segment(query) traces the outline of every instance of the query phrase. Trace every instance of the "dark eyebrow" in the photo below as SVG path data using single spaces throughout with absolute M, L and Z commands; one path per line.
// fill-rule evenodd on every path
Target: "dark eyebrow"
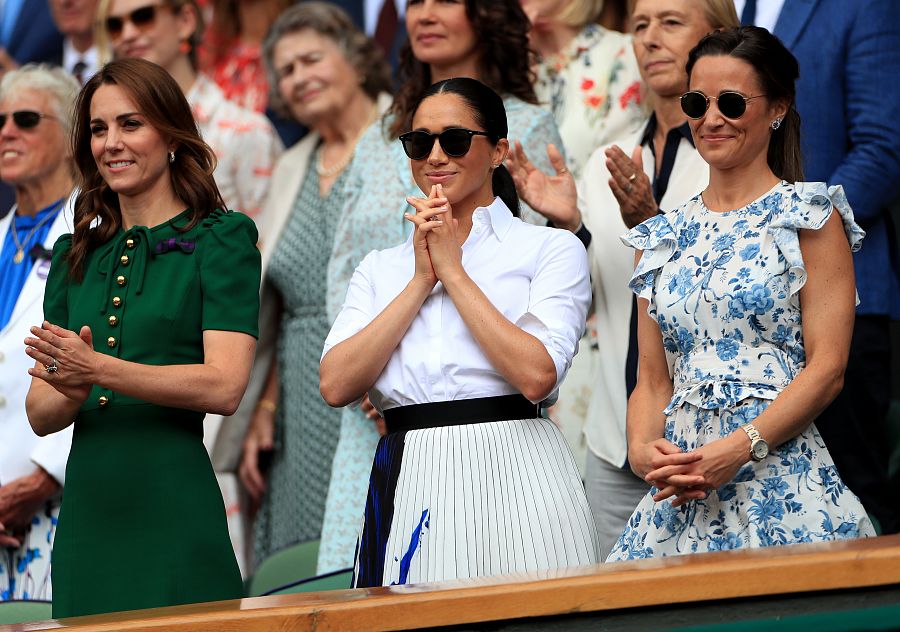
M 143 116 L 138 112 L 129 112 L 116 116 L 116 120 L 120 121 L 136 116 Z M 90 121 L 91 124 L 96 123 L 102 123 L 104 120 L 96 118 Z

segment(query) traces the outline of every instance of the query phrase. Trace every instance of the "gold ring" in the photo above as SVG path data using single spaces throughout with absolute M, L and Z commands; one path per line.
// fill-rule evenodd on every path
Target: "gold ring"
M 569 171 L 570 170 L 566 167 L 563 167 L 558 171 L 558 175 L 562 175 L 568 173 Z
M 632 173 L 630 177 L 628 178 L 629 182 L 633 182 L 636 178 L 636 173 Z

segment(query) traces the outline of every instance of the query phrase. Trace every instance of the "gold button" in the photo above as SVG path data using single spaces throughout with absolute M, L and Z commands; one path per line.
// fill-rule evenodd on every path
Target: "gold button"
M 116 338 L 111 336 L 107 339 L 107 343 L 108 347 L 113 348 L 115 347 L 117 343 Z
M 126 247 L 132 250 L 135 246 L 135 242 L 133 239 L 129 238 L 126 241 Z
M 116 307 L 120 307 L 122 303 L 122 298 L 118 296 L 114 296 L 112 300 L 112 304 Z
M 118 320 L 117 316 L 113 315 L 110 315 L 108 319 L 109 325 L 111 326 L 115 326 L 118 324 Z
M 116 279 L 116 283 L 120 286 L 124 286 L 126 283 L 126 277 L 121 275 L 118 275 Z
M 108 398 L 105 396 L 101 396 L 98 398 L 98 402 L 101 407 L 104 407 L 108 405 Z
M 120 262 L 122 266 L 127 266 L 129 262 L 129 258 L 128 255 L 123 254 L 120 258 Z

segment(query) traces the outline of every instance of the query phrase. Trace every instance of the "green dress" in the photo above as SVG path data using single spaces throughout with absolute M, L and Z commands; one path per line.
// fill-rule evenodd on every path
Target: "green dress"
M 223 501 L 201 438 L 204 413 L 155 405 L 95 386 L 75 419 L 73 441 L 66 471 L 66 485 L 52 556 L 53 614 L 56 618 L 242 597 L 241 578 L 228 535 Z M 153 229 L 139 226 L 120 233 L 87 255 L 82 283 L 71 281 L 65 257 L 71 246 L 70 234 L 56 242 L 44 302 L 45 319 L 77 332 L 84 324 L 91 327 L 95 351 L 148 366 L 203 363 L 203 330 L 223 330 L 258 335 L 260 261 L 254 222 L 240 213 L 217 211 L 185 233 L 175 229 L 188 225 L 190 211 L 186 211 Z

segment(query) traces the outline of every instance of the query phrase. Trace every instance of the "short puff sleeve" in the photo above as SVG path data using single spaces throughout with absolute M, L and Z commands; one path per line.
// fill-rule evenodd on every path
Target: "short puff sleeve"
M 771 220 L 768 230 L 774 242 L 789 265 L 788 275 L 790 295 L 798 293 L 808 279 L 801 252 L 798 229 L 819 230 L 831 216 L 833 210 L 837 209 L 843 223 L 845 232 L 852 252 L 858 251 L 865 234 L 862 228 L 856 223 L 842 186 L 838 185 L 829 187 L 823 182 L 799 182 L 794 185 L 794 193 L 785 199 L 785 203 L 781 211 Z
M 259 294 L 261 271 L 261 259 L 257 246 L 258 236 L 256 227 L 252 219 L 242 213 L 229 211 L 216 210 L 203 221 L 197 247 L 198 261 L 202 298 L 202 313 L 201 322 L 203 330 L 219 330 L 241 332 L 258 338 Z
M 51 323 L 68 329 L 68 289 L 70 284 L 69 267 L 67 259 L 72 243 L 72 234 L 66 234 L 60 236 L 55 243 L 52 250 L 51 266 L 46 281 L 43 304 L 44 319 Z
M 637 296 L 652 302 L 652 290 L 657 273 L 671 258 L 675 252 L 677 245 L 677 235 L 668 215 L 656 215 L 636 226 L 620 238 L 625 245 L 644 252 L 632 274 L 629 286 Z

